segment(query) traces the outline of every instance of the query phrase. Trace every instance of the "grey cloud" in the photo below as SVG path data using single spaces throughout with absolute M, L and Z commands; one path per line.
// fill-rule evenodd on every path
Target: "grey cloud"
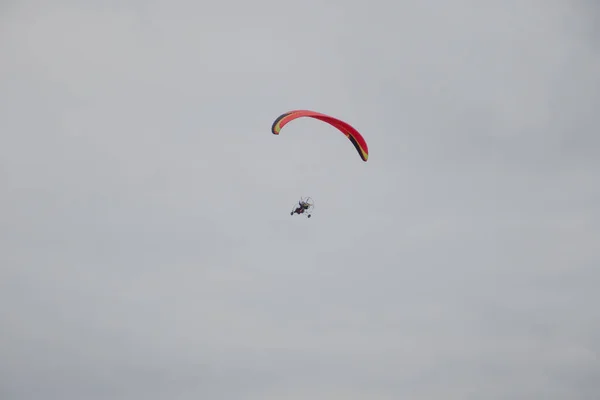
M 484 3 L 464 0 L 431 5 L 423 2 L 323 2 L 284 3 L 265 0 L 205 6 L 202 2 L 4 3 L 0 19 L 0 180 L 0 396 L 4 399 L 292 399 L 596 399 L 598 394 L 600 314 L 597 310 L 600 256 L 598 125 L 600 55 L 595 37 L 599 10 L 591 2 L 503 1 Z M 309 120 L 294 121 L 279 138 L 269 134 L 273 118 L 292 108 L 311 108 L 336 115 L 354 124 L 367 138 L 371 152 L 369 163 L 362 163 L 347 140 L 329 127 Z M 312 220 L 289 217 L 289 210 L 300 195 L 311 195 L 317 203 Z

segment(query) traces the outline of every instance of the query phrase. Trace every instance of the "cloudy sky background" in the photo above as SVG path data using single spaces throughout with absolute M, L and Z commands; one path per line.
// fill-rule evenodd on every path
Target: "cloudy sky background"
M 2 400 L 138 399 L 315 400 L 551 399 L 596 400 L 600 392 L 600 135 L 598 131 L 600 96 L 599 8 L 594 2 L 549 0 L 355 1 L 251 2 L 148 1 L 56 2 L 3 1 L 0 10 L 0 393 Z M 317 120 L 294 121 L 278 138 L 270 134 L 271 123 L 280 113 L 297 108 L 315 109 L 348 120 L 366 136 L 372 155 L 364 164 L 344 136 Z M 312 220 L 289 216 L 290 209 L 301 195 L 311 195 L 317 203 Z

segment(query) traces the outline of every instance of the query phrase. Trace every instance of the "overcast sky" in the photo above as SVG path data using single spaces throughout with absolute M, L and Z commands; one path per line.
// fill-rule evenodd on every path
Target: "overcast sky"
M 600 12 L 596 3 L 575 0 L 319 1 L 286 2 L 271 0 L 214 2 L 192 1 L 4 1 L 0 5 L 0 393 L 1 400 L 301 400 L 464 400 L 597 400 L 600 395 L 600 116 Z M 298 107 L 321 111 L 346 120 L 362 132 L 370 147 L 370 161 L 363 163 L 349 141 L 332 127 L 309 118 L 292 122 L 277 137 L 270 133 L 271 122 L 281 113 Z M 312 196 L 316 204 L 312 219 L 288 215 L 300 196 Z

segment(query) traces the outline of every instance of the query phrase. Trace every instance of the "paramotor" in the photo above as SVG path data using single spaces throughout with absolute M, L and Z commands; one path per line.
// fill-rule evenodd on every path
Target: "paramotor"
M 312 214 L 312 212 L 314 208 L 314 201 L 309 197 L 305 198 L 301 198 L 299 202 L 295 205 L 290 214 L 291 215 L 293 216 L 295 214 L 304 215 L 308 218 L 310 218 Z

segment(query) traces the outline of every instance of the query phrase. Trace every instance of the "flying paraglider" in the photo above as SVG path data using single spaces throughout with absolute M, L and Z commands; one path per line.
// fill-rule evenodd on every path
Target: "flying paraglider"
M 351 141 L 362 160 L 367 162 L 369 153 L 367 143 L 360 133 L 348 123 L 328 115 L 308 110 L 292 110 L 281 115 L 272 123 L 272 133 L 278 135 L 283 127 L 290 122 L 298 118 L 307 117 L 316 119 L 327 123 L 338 129 L 340 131 Z
M 279 135 L 284 126 L 290 122 L 299 118 L 305 117 L 312 118 L 325 122 L 336 128 L 348 138 L 355 148 L 361 158 L 365 162 L 368 160 L 369 152 L 367 144 L 365 140 L 362 136 L 356 129 L 346 122 L 331 116 L 317 112 L 308 110 L 292 110 L 281 115 L 273 122 L 271 130 L 274 135 Z M 303 215 L 310 219 L 314 207 L 314 203 L 310 197 L 305 199 L 301 199 L 293 208 L 290 215 L 298 214 Z

